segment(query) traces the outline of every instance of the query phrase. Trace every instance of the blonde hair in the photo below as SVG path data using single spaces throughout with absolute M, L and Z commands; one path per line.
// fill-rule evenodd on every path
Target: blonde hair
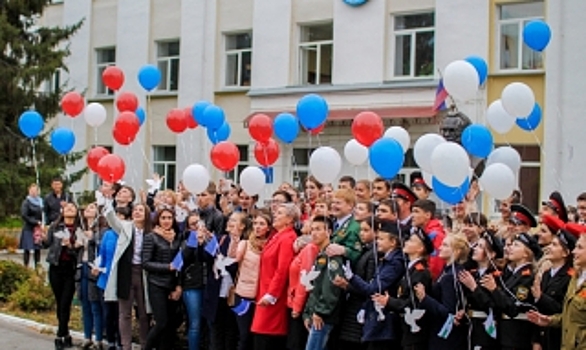
M 353 207 L 355 206 L 356 202 L 356 198 L 353 190 L 345 189 L 339 189 L 334 192 L 333 197 L 333 198 L 340 199 L 344 200 L 347 204 L 349 204 Z
M 454 261 L 460 264 L 464 263 L 467 259 L 469 254 L 470 249 L 468 241 L 466 237 L 462 234 L 455 234 L 448 236 L 451 240 L 450 245 L 454 254 L 453 258 L 454 258 Z M 454 253 L 458 250 L 459 254 Z

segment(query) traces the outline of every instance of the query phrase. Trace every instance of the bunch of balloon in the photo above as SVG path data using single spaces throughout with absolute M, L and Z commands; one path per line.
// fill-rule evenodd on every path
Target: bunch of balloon
M 218 106 L 214 105 L 207 101 L 197 101 L 192 108 L 191 114 L 196 124 L 205 127 L 208 138 L 213 145 L 229 139 L 231 133 L 231 129 L 229 124 L 226 119 L 224 110 Z

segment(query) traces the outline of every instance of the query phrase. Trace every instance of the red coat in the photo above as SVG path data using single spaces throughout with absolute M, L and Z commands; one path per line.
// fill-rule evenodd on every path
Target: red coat
M 425 227 L 424 232 L 429 236 L 432 241 L 435 251 L 429 258 L 429 268 L 431 273 L 434 280 L 436 280 L 444 269 L 445 263 L 437 254 L 439 253 L 439 249 L 446 235 L 442 223 L 437 219 L 431 219 Z
M 293 244 L 296 238 L 296 232 L 290 227 L 275 234 L 266 244 L 261 254 L 258 291 L 257 296 L 257 301 L 260 301 L 264 295 L 268 294 L 278 299 L 274 305 L 260 306 L 256 307 L 251 329 L 254 333 L 267 335 L 280 336 L 287 335 L 288 327 L 287 290 L 289 268 L 294 257 Z

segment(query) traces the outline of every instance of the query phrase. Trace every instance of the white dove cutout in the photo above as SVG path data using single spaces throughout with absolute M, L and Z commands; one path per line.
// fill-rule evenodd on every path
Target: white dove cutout
M 415 309 L 411 310 L 408 306 L 405 309 L 405 314 L 404 318 L 406 323 L 411 327 L 411 331 L 412 333 L 416 333 L 420 331 L 422 329 L 417 325 L 416 321 L 418 321 L 425 314 L 425 310 L 421 309 Z
M 54 236 L 55 238 L 63 240 L 64 239 L 70 239 L 71 235 L 68 229 L 64 229 L 66 230 L 62 230 L 55 232 Z
M 356 316 L 357 322 L 360 324 L 364 324 L 365 322 L 365 311 L 364 309 L 360 309 Z
M 312 268 L 308 273 L 306 270 L 302 270 L 300 274 L 300 282 L 305 288 L 308 292 L 314 289 L 312 282 L 314 280 L 319 276 L 320 272 L 315 270 L 315 266 L 312 266 Z
M 384 309 L 383 305 L 381 305 L 375 302 L 374 305 L 375 310 L 377 313 L 378 314 L 377 319 L 379 321 L 383 321 L 385 320 L 385 316 L 383 310 Z
M 88 266 L 89 265 L 92 269 L 98 269 L 100 273 L 104 273 L 106 272 L 106 268 L 105 267 L 101 268 L 99 267 L 101 263 L 101 256 L 97 256 L 94 261 L 95 262 L 89 262 Z
M 236 260 L 232 258 L 223 256 L 222 254 L 218 254 L 214 262 L 214 272 L 216 279 L 219 279 L 221 275 L 222 276 L 227 276 L 228 274 L 228 270 L 227 272 L 226 267 L 231 265 L 236 262 Z
M 178 206 L 176 206 L 175 209 L 175 215 L 176 221 L 181 222 L 185 221 L 188 218 L 186 217 L 190 214 L 187 211 L 182 208 Z

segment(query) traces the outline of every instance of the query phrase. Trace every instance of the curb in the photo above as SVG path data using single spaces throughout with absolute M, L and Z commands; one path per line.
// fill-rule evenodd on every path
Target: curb
M 19 325 L 38 331 L 39 333 L 55 335 L 57 327 L 40 323 L 30 320 L 10 315 L 4 313 L 0 313 L 0 320 Z M 70 331 L 70 335 L 75 339 L 80 340 L 84 340 L 84 334 L 80 332 L 74 331 Z

